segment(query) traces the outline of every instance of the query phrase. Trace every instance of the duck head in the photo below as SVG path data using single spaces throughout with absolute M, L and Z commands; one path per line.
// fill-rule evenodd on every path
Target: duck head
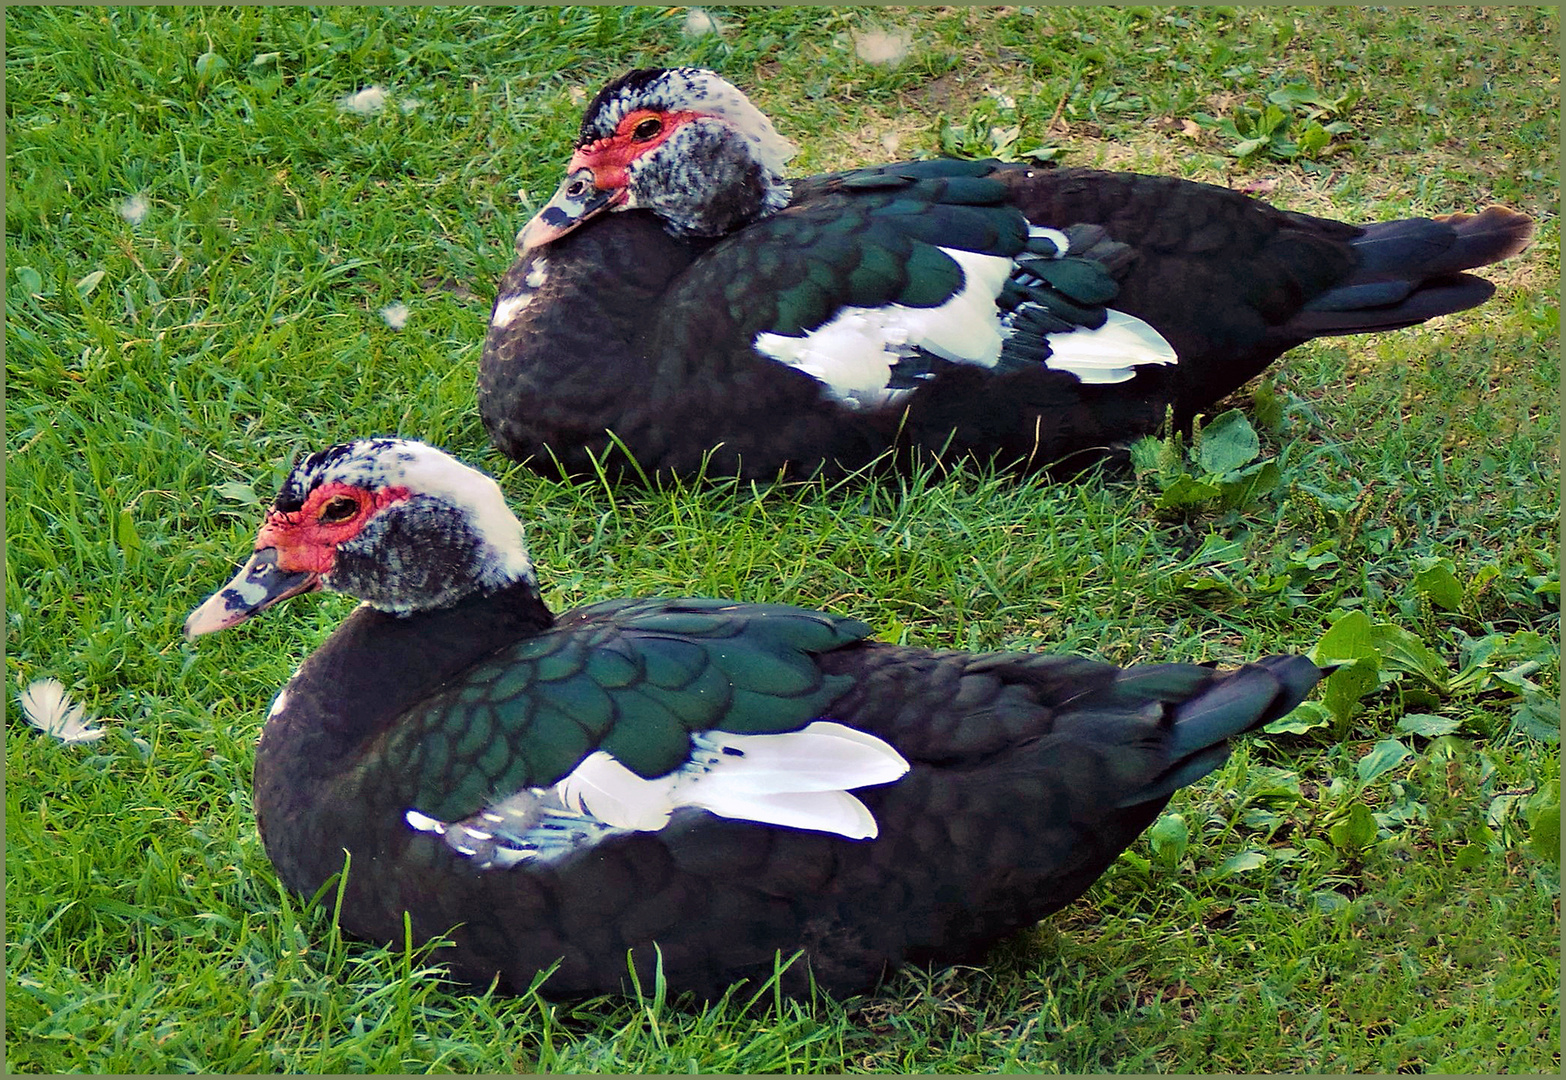
M 410 440 L 380 438 L 342 444 L 311 454 L 294 466 L 265 517 L 250 559 L 232 580 L 191 613 L 184 628 L 188 637 L 228 628 L 289 597 L 319 588 L 348 593 L 382 610 L 402 615 L 449 606 L 472 592 L 491 592 L 534 576 L 521 528 L 494 480 L 431 446 Z
M 782 169 L 797 150 L 738 89 L 711 71 L 695 68 L 637 69 L 608 84 L 588 105 L 565 179 L 548 204 L 518 234 L 519 254 L 560 237 L 600 213 L 642 208 L 656 214 L 674 236 L 712 238 L 784 207 L 791 196 Z

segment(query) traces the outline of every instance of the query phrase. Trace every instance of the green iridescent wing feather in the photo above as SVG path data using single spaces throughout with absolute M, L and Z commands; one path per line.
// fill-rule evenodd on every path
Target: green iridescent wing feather
M 654 778 L 681 766 L 690 754 L 690 733 L 714 729 L 752 735 L 797 730 L 820 716 L 848 688 L 849 678 L 824 676 L 811 656 L 868 637 L 869 626 L 854 620 L 786 606 L 710 600 L 637 600 L 601 603 L 567 614 L 555 628 L 501 651 L 472 669 L 401 722 L 384 749 L 385 760 L 401 762 L 416 809 L 447 822 L 467 817 L 490 802 L 525 788 L 551 785 L 570 772 L 589 753 L 602 748 L 639 775 Z
M 747 227 L 734 243 L 720 242 L 696 261 L 666 298 L 671 303 L 717 304 L 741 341 L 763 332 L 799 335 L 828 322 L 844 306 L 873 308 L 892 303 L 921 308 L 944 304 L 962 287 L 963 275 L 956 262 L 937 248 L 947 247 L 1010 258 L 1024 251 L 1028 238 L 1026 218 L 1009 204 L 1006 186 L 987 176 L 995 163 L 941 160 L 909 163 L 813 178 L 783 212 Z M 686 339 L 694 330 L 680 320 L 668 320 L 655 344 L 661 355 L 684 355 L 680 350 L 700 344 Z

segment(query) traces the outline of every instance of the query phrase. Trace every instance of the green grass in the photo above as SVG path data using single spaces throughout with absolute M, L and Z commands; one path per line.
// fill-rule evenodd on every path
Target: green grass
M 1539 814 L 1558 794 L 1558 162 L 1558 24 L 1553 9 L 718 9 L 723 38 L 682 38 L 683 13 L 666 9 L 11 9 L 7 17 L 6 1051 L 12 1071 L 1303 1071 L 1559 1071 L 1559 874 Z M 1349 610 L 1403 628 L 1472 680 L 1441 695 L 1406 675 L 1323 726 L 1256 739 L 1172 804 L 1190 839 L 1137 844 L 1076 906 L 998 948 L 982 967 L 904 973 L 876 994 L 844 1002 L 731 1001 L 693 1012 L 656 997 L 567 1004 L 472 995 L 408 954 L 342 941 L 331 929 L 331 896 L 314 907 L 281 893 L 256 836 L 248 798 L 252 752 L 268 699 L 352 602 L 309 597 L 197 648 L 180 638 L 183 616 L 230 572 L 293 451 L 384 431 L 426 438 L 496 472 L 524 519 L 549 599 L 557 608 L 623 594 L 706 594 L 824 606 L 870 620 L 882 638 L 938 646 L 1068 649 L 1110 658 L 1232 661 L 1311 646 Z M 1017 147 L 1060 146 L 1063 161 L 1265 186 L 1281 205 L 1356 220 L 1511 204 L 1540 220 L 1535 246 L 1489 274 L 1501 287 L 1489 305 L 1410 331 L 1297 349 L 1271 376 L 1281 418 L 1247 404 L 1283 484 L 1247 508 L 1183 518 L 1156 513 L 1156 475 L 1053 486 L 967 471 L 829 490 L 818 484 L 640 493 L 540 481 L 490 452 L 472 404 L 475 368 L 492 294 L 518 227 L 557 180 L 585 94 L 630 65 L 675 61 L 718 66 L 801 144 L 801 172 L 935 150 L 945 127 L 977 142 L 1014 123 Z M 1334 97 L 1361 89 L 1341 149 L 1292 161 L 1231 159 L 1214 131 L 1182 132 L 1194 112 L 1221 116 L 1296 81 Z M 19 688 L 57 676 L 111 733 L 89 746 L 57 746 L 15 716 Z M 889 68 L 859 62 L 850 35 L 874 27 L 912 30 L 910 55 Z M 1433 558 L 1449 559 L 1462 599 L 1438 605 L 1414 577 Z M 375 83 L 392 97 L 379 117 L 344 115 L 336 100 Z M 1458 723 L 1432 740 L 1397 727 L 1411 713 Z M 150 208 L 134 226 L 117 209 L 140 193 Z M 1392 739 L 1408 753 L 1386 772 L 1374 765 Z M 411 309 L 400 332 L 379 316 L 394 301 Z

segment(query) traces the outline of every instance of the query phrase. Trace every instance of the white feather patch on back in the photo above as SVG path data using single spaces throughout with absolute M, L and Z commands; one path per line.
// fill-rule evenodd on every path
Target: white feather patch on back
M 288 687 L 286 684 L 277 694 L 269 710 L 267 717 L 269 720 L 275 718 L 283 713 L 287 707 L 288 693 Z
M 798 732 L 775 735 L 736 735 L 715 730 L 694 737 L 698 752 L 680 775 L 687 799 L 714 799 L 721 791 L 738 790 L 763 795 L 842 791 L 894 781 L 906 773 L 909 764 L 897 751 L 878 738 L 840 724 L 817 720 Z
M 479 869 L 506 869 L 528 861 L 550 862 L 588 847 L 609 836 L 626 831 L 561 805 L 553 789 L 531 788 L 516 793 L 466 818 L 449 824 L 412 808 L 404 813 L 405 823 L 415 831 L 434 834 L 451 850 L 472 860 Z
M 894 303 L 875 308 L 845 307 L 827 323 L 800 336 L 765 333 L 757 335 L 752 347 L 768 358 L 802 370 L 824 384 L 833 397 L 852 407 L 874 407 L 901 395 L 902 391 L 888 389 L 893 364 L 920 348 L 950 361 L 993 367 L 999 358 L 1004 339 L 995 300 L 1014 268 L 1012 259 L 941 247 L 963 270 L 963 286 L 944 304 L 933 307 L 912 307 Z
M 1110 384 L 1127 381 L 1134 377 L 1136 366 L 1173 364 L 1179 361 L 1174 349 L 1152 326 L 1136 317 L 1108 308 L 1105 324 L 1096 329 L 1079 328 L 1069 332 L 1046 335 L 1052 355 L 1044 361 L 1046 367 L 1075 374 L 1083 383 Z M 1064 258 L 1068 253 L 1070 242 L 1066 233 L 1053 228 L 1030 224 L 1028 232 L 1031 239 L 1047 238 L 1056 248 L 1054 259 Z M 1003 332 L 1010 337 L 1014 315 L 1002 316 Z M 1029 278 L 1030 283 L 1037 284 L 1037 278 Z
M 1047 340 L 1052 353 L 1044 363 L 1048 368 L 1073 373 L 1085 384 L 1111 384 L 1131 380 L 1138 366 L 1175 364 L 1179 360 L 1172 346 L 1149 324 L 1133 316 L 1110 309 L 1105 324 L 1094 330 L 1081 328 L 1071 332 L 1048 335 Z

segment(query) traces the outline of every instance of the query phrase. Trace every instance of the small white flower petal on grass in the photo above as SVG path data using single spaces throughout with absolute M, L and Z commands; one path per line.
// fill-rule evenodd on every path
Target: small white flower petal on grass
M 86 720 L 82 708 L 71 700 L 62 683 L 52 677 L 31 682 L 19 695 L 19 702 L 28 721 L 42 731 L 68 744 L 97 741 L 107 733 L 104 729 L 91 727 Z
M 388 326 L 393 329 L 400 330 L 405 326 L 409 316 L 409 308 L 403 302 L 396 302 L 382 308 L 380 314 Z
M 146 217 L 150 209 L 150 202 L 144 194 L 138 193 L 121 201 L 118 207 L 119 214 L 125 221 L 132 225 L 139 225 Z
M 721 34 L 722 24 L 708 12 L 699 8 L 689 8 L 686 14 L 682 31 L 683 35 L 687 37 L 698 37 L 710 34 Z
M 910 30 L 905 29 L 894 31 L 878 30 L 852 34 L 856 53 L 861 60 L 871 64 L 890 65 L 899 63 L 907 57 L 911 49 L 912 35 Z
M 376 84 L 354 93 L 339 99 L 337 105 L 340 111 L 366 117 L 378 114 L 385 109 L 387 101 L 387 92 Z

